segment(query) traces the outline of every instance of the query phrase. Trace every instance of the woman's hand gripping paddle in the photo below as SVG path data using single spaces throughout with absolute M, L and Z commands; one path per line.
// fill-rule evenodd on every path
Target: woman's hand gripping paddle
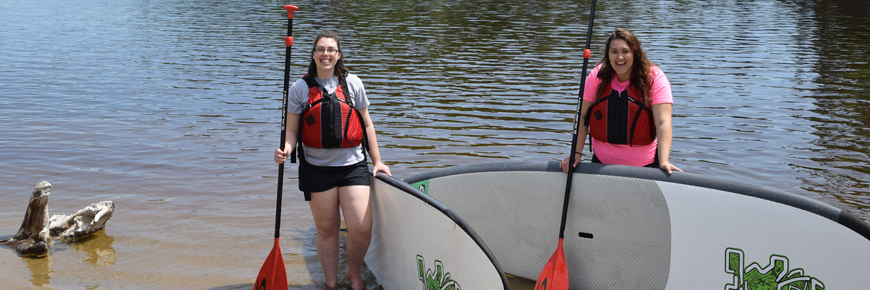
M 279 165 L 278 173 L 277 202 L 274 241 L 274 245 L 272 250 L 261 268 L 254 285 L 254 290 L 288 289 L 288 282 L 283 257 L 279 245 L 279 239 L 283 185 L 283 181 L 284 163 Z M 288 25 L 287 36 L 285 40 L 286 52 L 284 76 L 283 105 L 282 111 L 281 140 L 280 147 L 282 151 L 285 149 L 286 131 L 286 122 L 289 82 L 289 74 L 291 49 L 293 41 L 292 32 L 293 14 L 299 7 L 292 5 L 285 5 L 284 8 L 288 13 Z
M 588 61 L 591 55 L 590 49 L 593 23 L 596 1 L 593 0 L 591 9 L 584 53 L 584 59 L 580 85 L 578 105 L 575 114 L 573 128 L 572 142 L 569 161 L 569 166 L 562 210 L 561 223 L 557 248 L 543 269 L 536 282 L 535 290 L 565 290 L 569 289 L 568 276 L 568 271 L 563 246 L 564 233 L 566 224 L 568 204 L 572 185 L 576 146 L 578 137 L 579 119 L 580 110 L 582 106 Z

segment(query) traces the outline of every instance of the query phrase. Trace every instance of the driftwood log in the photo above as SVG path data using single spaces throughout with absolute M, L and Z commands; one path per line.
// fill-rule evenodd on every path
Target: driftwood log
M 47 255 L 52 240 L 59 240 L 68 241 L 86 237 L 104 228 L 107 220 L 112 216 L 114 209 L 113 201 L 104 201 L 92 204 L 70 215 L 54 215 L 48 218 L 48 202 L 51 191 L 51 184 L 45 180 L 36 185 L 32 194 L 21 226 L 17 233 L 9 240 L 0 240 L 0 245 L 8 246 L 17 252 L 20 256 L 31 257 L 41 257 Z

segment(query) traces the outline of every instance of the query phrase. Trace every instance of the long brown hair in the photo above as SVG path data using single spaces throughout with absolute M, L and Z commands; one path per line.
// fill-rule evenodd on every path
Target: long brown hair
M 316 77 L 317 75 L 317 67 L 313 56 L 316 49 L 317 44 L 321 38 L 330 38 L 335 40 L 337 44 L 338 53 L 342 53 L 341 46 L 341 41 L 337 33 L 329 30 L 323 29 L 317 36 L 314 41 L 313 46 L 311 50 L 311 59 L 309 65 L 308 71 L 308 75 Z M 344 66 L 343 61 L 344 57 L 342 56 L 336 63 L 334 67 L 334 76 L 343 77 L 347 77 L 349 70 Z
M 600 96 L 607 93 L 611 90 L 611 81 L 614 77 L 615 71 L 611 65 L 609 57 L 609 53 L 611 46 L 611 42 L 616 39 L 620 39 L 626 42 L 633 55 L 632 71 L 630 77 L 630 85 L 636 87 L 639 91 L 641 95 L 641 99 L 649 105 L 651 96 L 650 90 L 652 85 L 652 79 L 649 75 L 654 64 L 646 58 L 645 52 L 641 47 L 641 43 L 630 31 L 623 29 L 617 29 L 608 37 L 605 44 L 604 57 L 599 63 L 601 67 L 598 72 L 597 77 L 602 81 L 599 85 L 596 92 L 596 96 Z

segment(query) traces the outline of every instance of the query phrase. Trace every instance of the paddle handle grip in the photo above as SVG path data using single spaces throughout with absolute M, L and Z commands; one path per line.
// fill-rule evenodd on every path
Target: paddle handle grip
M 294 5 L 283 5 L 284 9 L 288 12 L 288 19 L 293 19 L 294 12 L 299 9 L 298 8 L 298 7 Z

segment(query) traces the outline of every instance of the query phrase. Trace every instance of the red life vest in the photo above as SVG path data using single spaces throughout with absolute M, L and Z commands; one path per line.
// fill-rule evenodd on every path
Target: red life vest
M 644 145 L 650 145 L 656 138 L 656 129 L 651 108 L 640 99 L 640 92 L 632 86 L 621 93 L 611 88 L 611 92 L 600 95 L 597 100 L 588 110 L 585 117 L 585 125 L 589 126 L 590 135 L 595 139 L 613 144 Z
M 310 76 L 306 75 L 302 78 L 308 86 L 309 90 L 308 102 L 300 115 L 299 130 L 300 140 L 304 145 L 314 148 L 346 148 L 359 146 L 364 138 L 364 131 L 362 115 L 354 107 L 353 101 L 350 97 L 346 79 L 339 76 L 339 85 L 333 93 L 329 93 Z

